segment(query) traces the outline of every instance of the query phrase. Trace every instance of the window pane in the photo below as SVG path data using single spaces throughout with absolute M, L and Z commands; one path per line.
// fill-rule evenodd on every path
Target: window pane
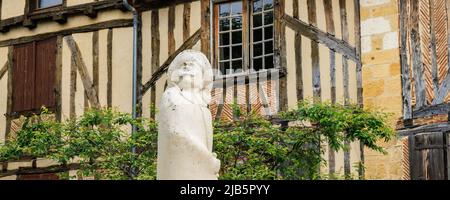
M 242 43 L 242 31 L 235 31 L 237 32 L 233 32 L 232 35 L 232 44 L 237 44 Z
M 226 19 L 220 19 L 219 24 L 219 30 L 222 31 L 228 31 L 230 28 L 230 22 L 228 18 L 224 18 Z
M 262 59 L 263 58 L 256 58 L 258 59 L 253 59 L 253 69 L 256 71 L 260 71 L 258 70 L 262 69 L 262 64 L 263 66 Z
M 253 32 L 253 41 L 256 42 L 261 41 L 262 39 L 262 29 L 255 29 Z
M 262 0 L 255 0 L 253 4 L 253 12 L 258 12 L 262 11 Z
M 228 47 L 222 47 L 224 48 L 220 48 L 220 60 L 229 60 L 230 58 L 230 48 Z
M 225 75 L 226 73 L 229 68 L 229 62 L 221 62 L 220 65 L 220 70 L 221 74 Z
M 220 43 L 218 43 L 222 46 L 225 45 L 229 45 L 230 40 L 229 36 L 230 38 L 230 33 L 226 32 L 228 33 L 221 33 L 220 36 Z
M 258 27 L 262 26 L 262 15 L 260 14 L 256 14 L 258 15 L 254 15 L 253 18 L 253 27 Z
M 40 0 L 39 3 L 39 8 L 44 8 L 58 5 L 62 4 L 62 0 Z
M 262 43 L 258 43 L 260 44 L 254 44 L 253 49 L 253 55 L 254 57 L 261 56 L 263 51 L 263 47 Z
M 264 0 L 264 10 L 268 10 L 273 8 L 273 0 Z
M 239 72 L 243 71 L 239 69 L 242 69 L 242 60 L 236 60 L 238 61 L 234 61 L 232 62 L 232 66 L 233 72 L 237 73 L 235 72 Z
M 268 41 L 270 42 L 265 42 L 264 47 L 265 51 L 264 52 L 265 54 L 269 54 L 273 53 L 273 41 Z
M 233 18 L 232 19 L 232 29 L 234 30 L 243 28 L 242 27 L 242 17 L 235 17 Z
M 230 5 L 228 4 L 220 4 L 219 7 L 219 15 L 222 17 L 229 16 L 230 12 Z
M 268 56 L 266 57 L 265 58 L 265 69 L 272 69 L 274 66 L 273 60 L 273 56 Z
M 235 2 L 231 4 L 231 10 L 232 10 L 231 14 L 234 15 L 242 14 L 242 2 Z
M 268 25 L 273 24 L 273 13 L 272 11 L 270 12 L 264 13 L 264 25 Z
M 238 58 L 242 58 L 242 46 L 240 45 L 238 46 L 233 46 L 232 49 L 232 58 L 234 59 Z
M 264 30 L 264 40 L 272 39 L 273 37 L 273 27 L 271 26 L 267 27 L 265 27 Z

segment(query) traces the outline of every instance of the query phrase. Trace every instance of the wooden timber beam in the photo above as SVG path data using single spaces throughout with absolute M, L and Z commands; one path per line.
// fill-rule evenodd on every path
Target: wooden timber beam
M 3 77 L 5 73 L 6 75 L 6 73 L 8 69 L 8 62 L 6 62 L 2 68 L 0 70 L 0 81 Z
M 80 164 L 74 163 L 66 165 L 58 165 L 41 168 L 25 167 L 20 167 L 19 169 L 11 170 L 7 171 L 3 173 L 0 173 L 0 178 L 5 177 L 16 175 L 36 174 L 53 173 L 66 172 L 64 171 L 76 170 L 80 168 Z
M 413 111 L 412 116 L 414 119 L 427 117 L 431 116 L 436 115 L 448 114 L 450 111 L 450 103 L 442 103 L 442 104 L 424 107 L 423 107 L 418 110 Z
M 88 70 L 83 60 L 81 52 L 73 37 L 68 35 L 65 39 L 72 54 L 72 61 L 76 66 L 81 77 L 85 92 L 89 101 L 92 106 L 96 108 L 100 108 L 101 107 L 99 102 L 97 93 L 91 78 L 89 76 Z
M 99 1 L 67 7 L 63 7 L 58 10 L 50 10 L 43 12 L 37 12 L 15 17 L 4 19 L 0 21 L 0 31 L 5 32 L 9 31 L 10 27 L 23 25 L 24 26 L 34 25 L 41 21 L 47 21 L 51 20 L 55 21 L 59 23 L 65 23 L 67 17 L 77 15 L 85 15 L 91 17 L 91 18 L 96 17 L 98 11 L 102 10 L 113 9 L 120 9 L 126 11 L 123 8 L 123 4 L 122 0 L 107 0 L 103 1 Z
M 416 134 L 436 132 L 446 132 L 450 131 L 450 127 L 448 123 L 439 123 L 435 124 L 432 124 L 418 127 L 412 128 L 408 128 L 396 131 L 398 132 L 398 136 L 402 137 L 407 136 L 415 135 Z
M 189 3 L 195 1 L 199 1 L 197 0 L 133 0 L 132 3 L 137 9 L 141 11 L 152 10 L 158 9 L 175 5 L 185 3 Z
M 142 88 L 142 96 L 152 87 L 153 87 L 163 74 L 167 71 L 170 64 L 175 58 L 177 55 L 183 51 L 191 48 L 200 40 L 201 30 L 199 29 L 182 45 L 171 55 L 170 55 L 164 63 L 154 72 L 150 80 L 143 85 Z
M 9 46 L 25 43 L 31 42 L 36 40 L 40 40 L 60 35 L 65 36 L 63 35 L 68 35 L 76 33 L 80 33 L 96 31 L 98 30 L 111 28 L 130 27 L 134 24 L 132 19 L 121 19 L 119 20 L 114 20 L 96 23 L 95 24 L 91 24 L 84 26 L 76 27 L 58 31 L 54 32 L 39 34 L 31 36 L 27 36 L 19 38 L 0 41 L 0 47 Z
M 325 45 L 329 48 L 341 54 L 345 57 L 359 63 L 360 59 L 357 54 L 355 48 L 351 46 L 346 42 L 335 37 L 317 28 L 299 20 L 292 17 L 288 15 L 284 15 L 283 17 L 286 23 L 286 25 L 295 31 L 300 32 L 304 36 L 314 41 Z

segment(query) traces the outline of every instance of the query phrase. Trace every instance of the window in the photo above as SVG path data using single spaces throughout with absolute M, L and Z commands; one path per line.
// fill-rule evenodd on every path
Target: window
M 37 9 L 41 9 L 57 6 L 63 4 L 63 0 L 36 0 L 36 4 L 35 8 Z
M 253 1 L 234 1 L 215 4 L 215 58 L 218 69 L 220 75 L 228 75 L 241 73 L 247 70 L 259 71 L 274 68 L 274 11 L 273 0 L 255 0 Z M 247 62 L 249 66 L 245 66 Z
M 42 106 L 50 108 L 54 107 L 55 103 L 54 87 L 56 64 L 56 38 L 52 38 L 46 40 L 34 42 L 26 44 L 18 45 L 14 47 L 13 66 L 13 112 L 18 113 L 33 111 L 39 111 Z
M 274 33 L 274 21 L 273 4 L 272 0 L 258 0 L 253 3 L 252 40 L 252 55 L 252 68 L 256 71 L 263 69 L 270 69 L 274 67 L 273 59 Z

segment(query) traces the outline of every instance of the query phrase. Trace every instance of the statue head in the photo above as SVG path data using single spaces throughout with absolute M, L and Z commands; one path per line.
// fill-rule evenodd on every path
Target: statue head
M 211 65 L 209 61 L 206 56 L 202 53 L 198 51 L 192 50 L 185 50 L 176 56 L 172 63 L 169 65 L 168 72 L 168 88 L 177 86 L 182 90 L 188 90 L 197 91 L 201 92 L 202 97 L 205 104 L 209 104 L 211 100 L 211 93 L 213 82 L 213 74 Z

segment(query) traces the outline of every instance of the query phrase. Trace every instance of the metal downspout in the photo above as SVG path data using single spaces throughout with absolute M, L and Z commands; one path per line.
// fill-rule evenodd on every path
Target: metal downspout
M 123 0 L 123 3 L 124 7 L 133 13 L 133 51 L 132 82 L 132 115 L 133 119 L 137 119 L 137 107 L 136 109 L 137 101 L 137 82 L 136 84 L 137 76 L 137 32 L 139 21 L 138 15 L 139 15 L 136 9 L 131 5 L 129 3 L 127 0 Z M 131 172 L 133 177 L 134 177 L 138 174 L 136 174 L 136 169 L 133 168 Z M 132 126 L 132 133 L 133 135 L 136 131 L 136 127 L 133 123 Z M 132 153 L 135 154 L 136 152 L 136 148 L 132 146 Z

